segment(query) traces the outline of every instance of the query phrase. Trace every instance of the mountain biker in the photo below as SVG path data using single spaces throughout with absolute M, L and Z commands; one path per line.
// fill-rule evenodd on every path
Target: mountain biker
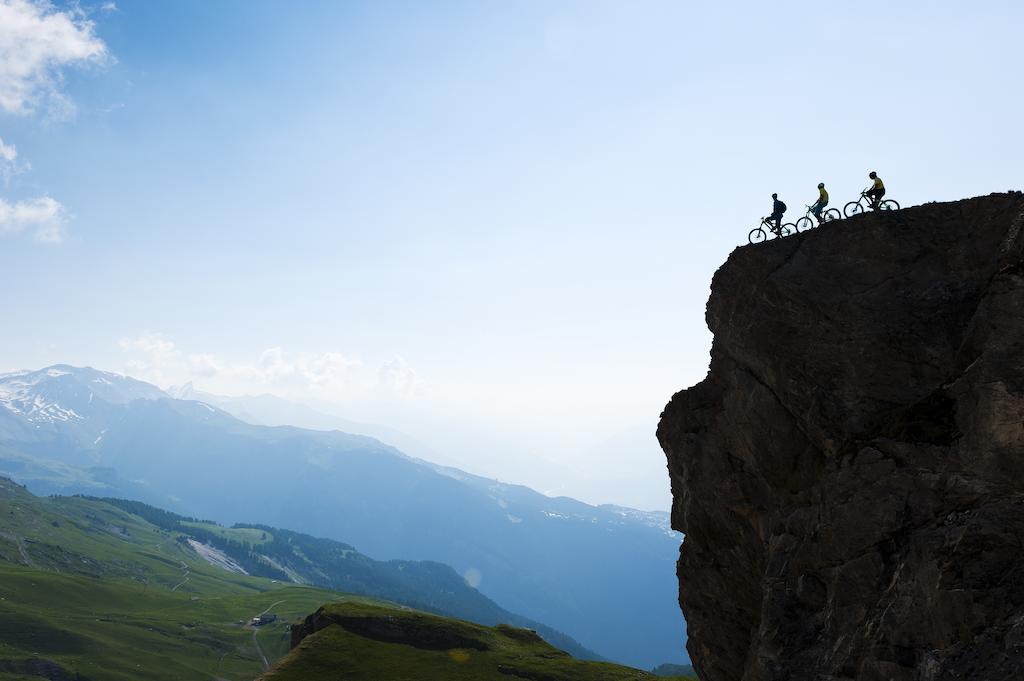
M 882 198 L 886 191 L 883 183 L 880 177 L 879 178 L 874 170 L 869 173 L 869 178 L 874 181 L 871 187 L 865 194 L 871 199 L 871 206 L 873 209 L 877 209 Z
M 781 229 L 781 220 L 783 215 L 787 208 L 785 203 L 778 199 L 777 193 L 772 193 L 773 205 L 772 213 L 770 217 L 775 223 L 775 231 L 778 233 Z
M 828 205 L 829 199 L 828 191 L 827 193 L 824 183 L 819 183 L 817 186 L 819 190 L 819 199 L 810 207 L 812 213 L 815 217 L 819 225 L 823 223 L 823 220 L 821 216 L 822 210 Z

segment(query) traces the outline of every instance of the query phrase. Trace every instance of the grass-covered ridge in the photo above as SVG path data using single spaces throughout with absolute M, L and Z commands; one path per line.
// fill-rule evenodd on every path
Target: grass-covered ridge
M 567 635 L 543 624 L 508 611 L 470 586 L 450 566 L 432 561 L 374 560 L 345 543 L 263 525 L 237 524 L 229 528 L 210 521 L 187 518 L 140 502 L 117 499 L 93 499 L 100 502 L 118 507 L 180 537 L 190 537 L 221 551 L 250 574 L 281 581 L 287 581 L 393 601 L 421 610 L 489 625 L 508 623 L 538 630 L 548 641 L 578 657 L 595 660 L 601 658 Z
M 326 601 L 351 597 L 308 586 L 276 584 L 268 579 L 235 574 L 210 565 L 173 534 L 113 505 L 86 499 L 62 497 L 37 498 L 9 480 L 0 478 L 0 680 L 80 677 L 81 681 L 166 681 L 198 678 L 249 681 L 289 649 L 289 622 Z M 257 629 L 243 626 L 251 617 L 265 611 L 279 615 L 279 622 Z
M 363 603 L 333 603 L 320 608 L 292 631 L 298 645 L 269 672 L 260 677 L 260 681 L 381 681 L 507 681 L 512 678 L 533 681 L 653 681 L 664 678 L 639 670 L 604 662 L 578 660 L 547 643 L 533 631 L 504 625 L 489 627 L 415 611 Z
M 271 528 L 242 527 L 228 528 L 138 504 L 77 497 L 37 497 L 6 478 L 0 478 L 0 680 L 80 677 L 79 681 L 163 680 L 205 678 L 233 681 L 250 681 L 290 648 L 290 623 L 329 601 L 373 604 L 399 612 L 401 607 L 451 603 L 495 618 L 514 617 L 469 587 L 446 565 L 402 561 L 376 562 L 347 545 Z M 283 557 L 286 546 L 303 574 L 334 586 L 333 590 L 232 572 L 208 563 L 186 540 L 191 537 Z M 368 593 L 393 593 L 411 598 L 405 605 L 343 592 L 345 583 Z M 277 622 L 257 628 L 246 626 L 250 618 L 265 611 L 278 615 Z

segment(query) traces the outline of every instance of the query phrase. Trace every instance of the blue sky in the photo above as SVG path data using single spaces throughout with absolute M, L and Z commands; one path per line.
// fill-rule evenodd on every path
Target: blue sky
M 0 108 L 0 138 L 17 156 L 0 154 L 0 269 L 5 275 L 0 371 L 66 362 L 131 373 L 165 386 L 190 380 L 212 393 L 275 393 L 405 430 L 469 470 L 593 500 L 667 509 L 668 485 L 652 431 L 670 394 L 703 378 L 711 342 L 702 318 L 711 275 L 781 193 L 794 220 L 824 180 L 836 205 L 855 197 L 875 169 L 904 206 L 1024 186 L 1019 2 L 798 3 L 565 2 L 132 2 L 41 5 L 24 0 L 0 0 L 1 11 L 38 22 L 0 24 L 0 92 L 28 91 L 23 108 Z M 39 46 L 31 71 L 13 45 L 27 35 Z M 57 17 L 67 21 L 64 32 L 43 29 Z

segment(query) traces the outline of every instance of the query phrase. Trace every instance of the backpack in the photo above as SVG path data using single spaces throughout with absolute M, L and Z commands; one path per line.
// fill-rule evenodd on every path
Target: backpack
M 779 212 L 782 213 L 786 212 L 787 208 L 786 204 L 780 200 L 781 201 L 778 201 L 779 208 Z

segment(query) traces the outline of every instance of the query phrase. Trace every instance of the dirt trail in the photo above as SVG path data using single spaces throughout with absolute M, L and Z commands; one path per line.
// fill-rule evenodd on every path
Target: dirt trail
M 179 583 L 172 588 L 172 592 L 177 591 L 178 588 L 182 586 L 190 580 L 190 569 L 188 565 L 182 561 L 181 564 L 183 571 L 183 575 L 184 579 Z
M 259 627 L 253 627 L 252 636 L 254 645 L 263 667 L 264 671 L 269 670 L 270 664 L 267 658 L 260 647 L 257 637 L 259 631 Z M 270 605 L 263 611 L 256 616 L 259 616 L 266 614 L 275 607 L 286 601 L 284 600 L 280 600 Z
M 257 637 L 258 629 L 254 628 L 252 634 L 253 642 L 262 665 L 264 671 L 269 670 L 270 666 L 269 662 L 262 650 L 259 644 Z

